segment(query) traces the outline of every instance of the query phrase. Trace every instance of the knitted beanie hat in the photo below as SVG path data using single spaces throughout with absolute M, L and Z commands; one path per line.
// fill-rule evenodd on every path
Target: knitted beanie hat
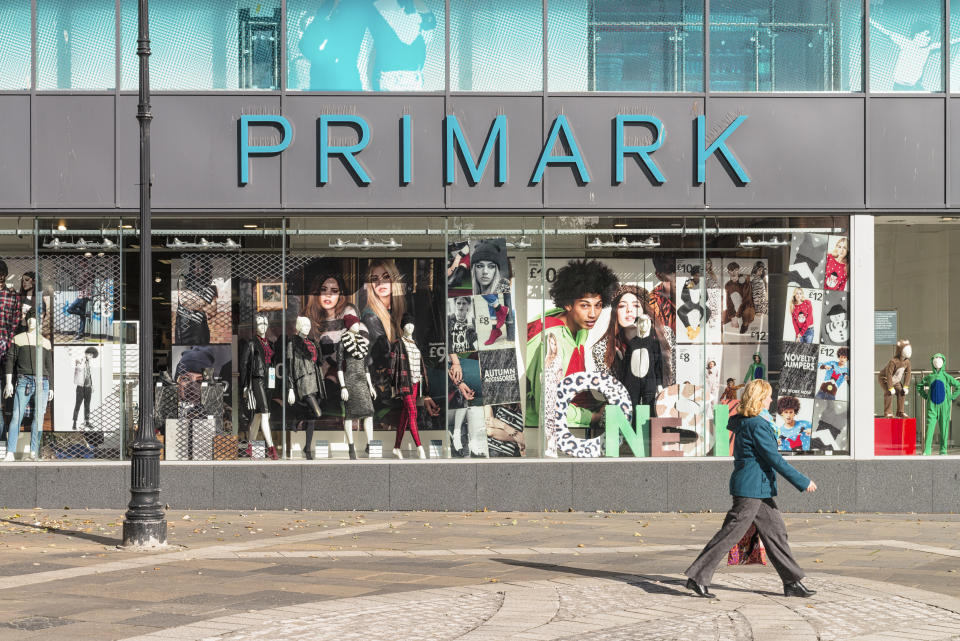
M 494 263 L 498 266 L 501 278 L 508 276 L 508 265 L 505 244 L 494 240 L 484 240 L 477 243 L 471 254 L 471 262 L 474 266 L 480 261 L 489 261 Z

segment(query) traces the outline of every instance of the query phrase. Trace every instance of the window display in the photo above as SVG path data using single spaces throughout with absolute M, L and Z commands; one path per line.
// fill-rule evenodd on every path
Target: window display
M 736 221 L 718 220 L 714 228 L 656 227 L 656 220 L 638 222 L 608 256 L 594 235 L 612 234 L 602 217 L 586 233 L 571 219 L 531 244 L 521 233 L 478 229 L 471 220 L 448 221 L 447 230 L 397 232 L 405 241 L 379 244 L 352 232 L 306 241 L 292 253 L 195 252 L 169 259 L 172 294 L 170 309 L 172 413 L 163 424 L 168 459 L 347 458 L 519 457 L 528 456 L 699 456 L 728 454 L 725 418 L 737 412 L 742 384 L 762 378 L 774 386 L 778 446 L 793 453 L 848 452 L 850 383 L 848 242 L 842 222 L 810 219 L 795 227 L 764 227 L 752 220 L 755 242 Z M 68 411 L 84 409 L 85 388 L 81 386 Z M 518 336 L 517 317 L 526 319 L 526 338 Z M 623 404 L 622 416 L 607 411 Z
M 926 424 L 926 435 L 923 455 L 931 455 L 932 446 L 935 435 L 939 429 L 940 452 L 941 456 L 947 454 L 947 446 L 951 415 L 951 407 L 954 401 L 960 394 L 960 383 L 952 376 L 944 371 L 946 360 L 942 353 L 936 353 L 931 358 L 932 372 L 923 377 L 919 383 L 918 391 L 922 398 L 927 401 Z

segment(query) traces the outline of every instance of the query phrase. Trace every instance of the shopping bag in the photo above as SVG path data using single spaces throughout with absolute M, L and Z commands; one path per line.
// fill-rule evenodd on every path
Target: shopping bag
M 755 525 L 751 524 L 750 528 L 736 545 L 728 552 L 727 565 L 767 565 L 765 549 Z

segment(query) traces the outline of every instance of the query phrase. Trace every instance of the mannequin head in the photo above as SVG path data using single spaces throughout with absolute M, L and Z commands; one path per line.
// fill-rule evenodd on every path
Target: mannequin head
M 269 326 L 269 320 L 266 315 L 258 314 L 255 318 L 255 328 L 257 336 L 262 338 L 266 336 L 267 330 Z
M 402 319 L 402 328 L 404 335 L 408 338 L 412 336 L 415 329 L 415 320 L 413 316 L 409 314 L 405 314 Z
M 302 316 L 297 316 L 295 324 L 295 329 L 297 334 L 302 337 L 306 337 L 309 333 L 312 325 L 310 319 L 306 317 Z
M 909 359 L 912 355 L 912 348 L 909 340 L 905 339 L 900 339 L 896 345 L 894 358 L 901 359 Z
M 652 319 L 647 314 L 643 313 L 637 317 L 636 325 L 640 336 L 645 337 L 649 334 L 652 328 Z
M 939 370 L 943 368 L 945 361 L 942 355 L 938 354 L 932 358 L 931 362 L 935 370 Z

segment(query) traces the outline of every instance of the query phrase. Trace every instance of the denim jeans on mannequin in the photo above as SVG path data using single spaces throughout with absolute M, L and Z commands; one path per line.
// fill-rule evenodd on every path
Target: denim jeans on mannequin
M 14 395 L 13 411 L 9 428 L 8 441 L 8 452 L 15 452 L 22 422 L 28 403 L 33 402 L 36 389 L 36 381 L 33 375 L 22 375 L 18 377 Z M 42 388 L 39 407 L 34 407 L 33 419 L 31 430 L 30 450 L 39 456 L 40 444 L 40 439 L 46 407 L 49 388 L 48 378 L 42 377 Z

